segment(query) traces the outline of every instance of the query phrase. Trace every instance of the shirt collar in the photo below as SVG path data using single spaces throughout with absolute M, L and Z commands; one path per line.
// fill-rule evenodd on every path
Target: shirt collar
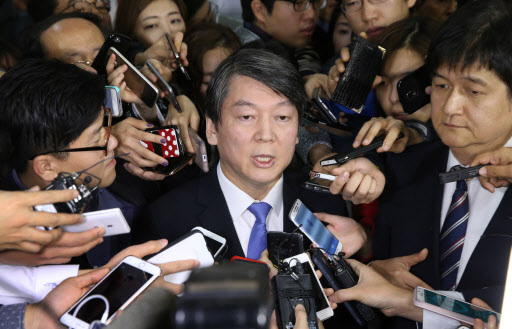
M 256 200 L 235 185 L 223 174 L 220 162 L 217 166 L 217 173 L 220 186 L 226 200 L 233 221 L 238 220 L 251 204 L 255 202 L 265 202 L 272 206 L 272 210 L 275 214 L 279 214 L 283 205 L 283 178 L 282 174 L 278 181 L 264 198 L 263 200 Z
M 256 25 L 248 21 L 244 21 L 243 26 L 247 29 L 254 33 L 258 36 L 263 40 L 269 40 L 273 38 L 266 32 Z

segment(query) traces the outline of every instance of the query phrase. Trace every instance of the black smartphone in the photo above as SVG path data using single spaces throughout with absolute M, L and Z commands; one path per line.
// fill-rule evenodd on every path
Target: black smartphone
M 365 154 L 382 146 L 387 135 L 386 134 L 382 134 L 375 137 L 373 141 L 369 145 L 360 147 L 348 152 L 340 154 L 337 154 L 325 159 L 320 162 L 321 166 L 328 166 L 337 164 L 341 164 L 345 163 L 350 160 L 356 158 Z M 400 139 L 404 137 L 404 135 L 401 131 L 396 139 Z
M 366 99 L 372 88 L 374 80 L 382 65 L 385 49 L 353 33 L 352 32 L 351 43 L 349 47 L 350 55 L 350 59 L 346 65 L 345 72 L 341 74 L 335 90 L 331 98 L 339 104 L 359 114 L 362 112 Z
M 157 78 L 157 86 L 165 95 L 164 97 L 174 106 L 179 113 L 183 113 L 180 105 L 177 99 L 173 89 L 169 84 L 160 74 L 157 69 L 153 66 L 149 60 L 145 62 L 147 63 L 146 64 L 150 70 Z
M 267 249 L 269 254 L 269 258 L 274 265 L 278 266 L 278 257 L 281 264 L 284 259 L 300 254 L 304 252 L 304 244 L 303 235 L 299 233 L 291 233 L 271 231 L 267 233 Z
M 400 102 L 404 111 L 409 114 L 413 114 L 414 113 L 429 103 L 430 103 L 430 96 L 425 91 L 426 88 L 431 85 L 432 81 L 430 72 L 425 65 L 401 78 L 397 84 L 397 91 Z
M 320 89 L 318 88 L 313 91 L 313 97 L 311 100 L 312 103 L 325 120 L 328 125 L 332 126 L 336 126 L 338 125 L 338 121 L 335 115 L 330 111 L 328 107 L 324 102 L 319 96 Z
M 109 58 L 108 53 L 109 49 L 112 47 L 116 48 L 120 53 L 126 53 L 129 47 L 129 44 L 132 40 L 126 36 L 117 33 L 113 33 L 107 37 L 104 43 L 100 49 L 91 66 L 93 68 L 98 72 L 98 75 L 107 75 L 106 66 Z
M 148 128 L 145 131 L 159 136 L 167 141 L 167 144 L 162 144 L 145 141 L 140 141 L 141 145 L 160 156 L 164 158 L 169 162 L 168 166 L 164 166 L 160 164 L 155 167 L 145 169 L 158 173 L 172 175 L 182 169 L 196 154 L 185 152 L 178 126 L 171 125 L 169 126 L 164 126 Z

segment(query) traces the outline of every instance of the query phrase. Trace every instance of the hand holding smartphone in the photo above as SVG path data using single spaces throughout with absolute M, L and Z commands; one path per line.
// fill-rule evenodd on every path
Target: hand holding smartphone
M 156 280 L 161 273 L 160 267 L 147 262 L 133 256 L 129 256 L 124 259 L 115 267 L 99 282 L 72 306 L 60 319 L 61 323 L 75 329 L 88 329 L 91 323 L 95 321 L 100 320 L 106 324 L 110 323 L 118 311 L 124 309 L 154 281 Z
M 177 99 L 173 89 L 169 84 L 161 75 L 151 62 L 147 59 L 146 64 L 151 72 L 156 76 L 157 80 L 157 85 L 159 89 L 159 90 L 163 92 L 165 96 L 164 96 L 173 106 L 179 113 L 183 113 L 180 105 Z

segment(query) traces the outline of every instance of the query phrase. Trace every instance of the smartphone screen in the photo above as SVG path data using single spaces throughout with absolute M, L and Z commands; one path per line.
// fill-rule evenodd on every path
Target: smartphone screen
M 313 284 L 314 296 L 316 311 L 317 312 L 330 308 L 330 306 L 323 292 L 323 288 L 319 285 L 318 280 L 310 262 L 306 261 L 307 262 L 301 262 L 304 274 L 309 274 L 311 278 Z M 296 264 L 298 260 L 297 261 L 292 257 L 288 259 L 290 267 L 293 272 L 297 273 L 297 268 Z
M 87 297 L 70 309 L 68 313 L 85 322 L 88 323 L 101 319 L 106 307 L 105 298 L 108 303 L 108 317 L 109 319 L 140 289 L 151 279 L 155 276 L 141 269 L 140 269 L 126 263 L 121 263 L 118 267 L 113 270 L 104 280 L 86 295 Z M 92 298 L 87 301 L 83 303 L 87 298 Z M 96 298 L 90 297 L 99 296 Z
M 334 254 L 336 253 L 339 244 L 341 244 L 339 240 L 316 218 L 313 213 L 302 204 L 301 204 L 296 217 L 291 219 L 297 226 L 302 225 L 300 228 L 311 240 L 321 248 L 326 249 L 329 253 Z
M 442 295 L 436 293 L 423 288 L 425 298 L 425 302 L 429 304 L 440 307 L 449 311 L 461 314 L 474 319 L 476 318 L 480 319 L 485 322 L 487 322 L 489 316 L 494 315 L 499 322 L 501 316 L 497 313 L 480 307 L 472 304 L 461 301 Z

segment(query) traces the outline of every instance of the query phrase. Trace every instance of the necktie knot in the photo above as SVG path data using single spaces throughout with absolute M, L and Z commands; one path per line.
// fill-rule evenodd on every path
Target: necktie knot
M 465 180 L 458 180 L 456 184 L 456 190 L 461 191 L 467 191 L 467 185 Z M 460 170 L 465 168 L 459 165 L 455 165 L 450 169 L 450 173 L 452 171 Z
M 260 224 L 262 223 L 266 223 L 266 219 L 271 209 L 272 208 L 270 204 L 263 202 L 254 202 L 248 209 L 256 218 L 256 223 Z

